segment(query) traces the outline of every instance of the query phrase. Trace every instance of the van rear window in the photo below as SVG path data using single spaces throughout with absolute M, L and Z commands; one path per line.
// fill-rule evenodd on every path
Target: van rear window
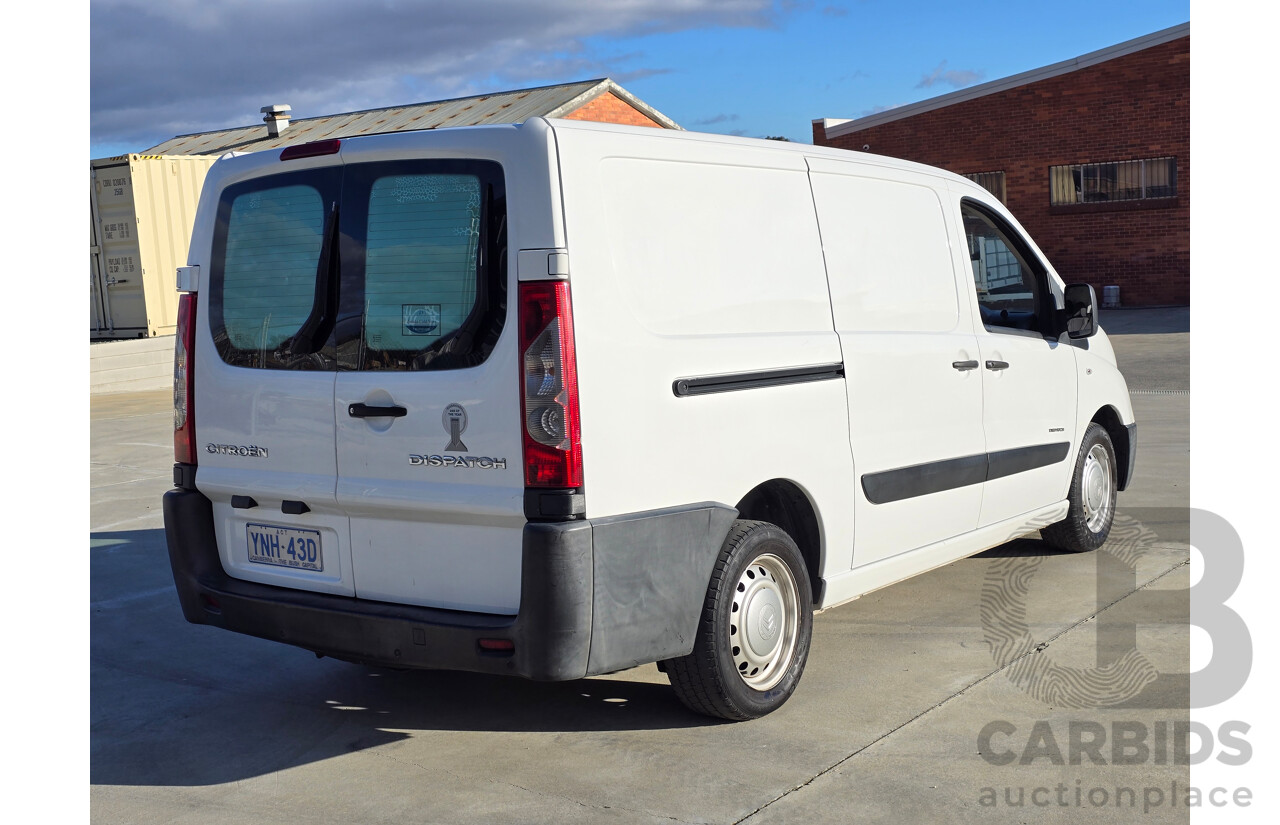
M 505 191 L 501 166 L 493 161 L 440 159 L 336 165 L 257 178 L 226 188 L 219 203 L 209 289 L 211 330 L 220 355 L 230 365 L 266 369 L 377 370 L 435 370 L 464 368 L 484 362 L 500 335 L 505 322 L 507 269 Z
M 377 363 L 385 353 L 418 354 L 445 336 L 457 333 L 475 306 L 481 211 L 480 182 L 474 175 L 405 175 L 380 178 L 373 183 L 369 198 L 365 262 L 365 318 L 363 334 L 368 360 Z
M 230 345 L 242 350 L 275 349 L 298 331 L 311 312 L 324 224 L 324 207 L 319 191 L 309 186 L 288 186 L 239 195 L 232 203 L 228 225 L 222 284 L 222 315 Z

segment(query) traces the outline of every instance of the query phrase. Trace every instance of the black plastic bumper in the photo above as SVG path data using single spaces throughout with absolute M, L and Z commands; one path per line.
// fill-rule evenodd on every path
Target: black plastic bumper
M 164 518 L 171 565 L 184 614 L 189 621 L 278 641 L 339 658 L 411 668 L 447 669 L 517 675 L 539 680 L 570 680 L 690 653 L 706 590 L 721 544 L 738 512 L 714 502 L 596 520 L 527 524 L 523 530 L 521 600 L 518 616 L 471 613 L 379 602 L 253 583 L 228 577 L 219 560 L 210 500 L 195 490 L 170 490 L 164 497 Z M 513 653 L 497 653 L 480 650 L 480 639 L 511 640 Z

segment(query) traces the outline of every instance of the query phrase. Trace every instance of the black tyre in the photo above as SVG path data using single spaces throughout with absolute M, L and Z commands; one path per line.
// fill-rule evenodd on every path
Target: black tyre
M 738 721 L 761 717 L 779 708 L 793 694 L 806 662 L 812 634 L 812 597 L 804 559 L 791 537 L 777 526 L 762 521 L 735 521 L 722 546 L 708 588 L 693 650 L 688 656 L 667 660 L 662 664 L 677 695 L 688 708 L 705 715 Z
M 1045 541 L 1058 548 L 1073 552 L 1084 552 L 1096 550 L 1106 541 L 1114 519 L 1117 496 L 1117 463 L 1111 439 L 1103 427 L 1092 422 L 1086 430 L 1077 458 L 1068 496 L 1069 506 L 1067 518 L 1042 530 L 1041 535 Z

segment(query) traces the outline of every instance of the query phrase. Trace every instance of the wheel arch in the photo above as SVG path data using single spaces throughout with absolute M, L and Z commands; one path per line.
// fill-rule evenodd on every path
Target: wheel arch
M 795 542 L 805 562 L 814 605 L 822 604 L 824 585 L 821 573 L 823 552 L 821 534 L 821 524 L 817 510 L 810 498 L 798 484 L 786 479 L 772 479 L 755 486 L 736 505 L 740 519 L 764 521 L 775 525 L 787 533 Z
M 1130 464 L 1133 453 L 1130 443 L 1131 432 L 1123 423 L 1115 407 L 1108 405 L 1097 410 L 1091 419 L 1091 423 L 1097 423 L 1105 429 L 1112 443 L 1117 463 L 1118 490 L 1123 491 L 1127 486 L 1132 474 Z

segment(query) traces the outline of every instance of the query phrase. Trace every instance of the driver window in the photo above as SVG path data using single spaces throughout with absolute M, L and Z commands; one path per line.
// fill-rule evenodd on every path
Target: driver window
M 1039 287 L 1040 277 L 990 217 L 967 204 L 962 204 L 962 213 L 974 283 L 982 319 L 985 327 L 1038 330 L 1040 326 L 1040 306 L 1042 292 Z

